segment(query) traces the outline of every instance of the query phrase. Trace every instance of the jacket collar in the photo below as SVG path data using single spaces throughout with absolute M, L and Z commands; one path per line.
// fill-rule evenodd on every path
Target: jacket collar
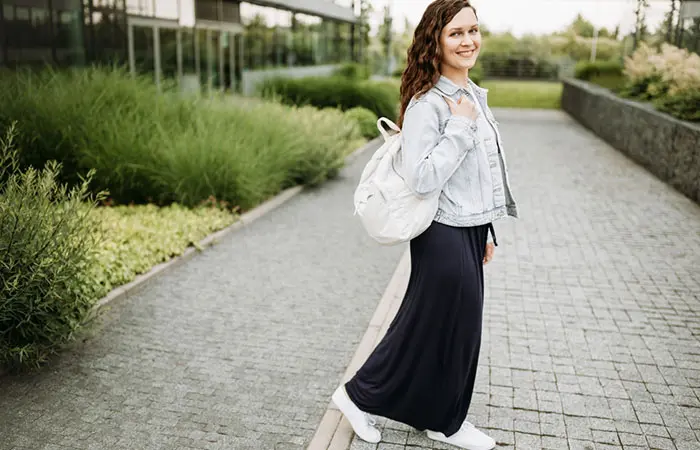
M 445 76 L 441 75 L 435 86 L 439 90 L 445 94 L 451 96 L 463 89 Z M 468 83 L 473 89 L 475 94 L 479 97 L 483 99 L 486 97 L 488 90 L 480 87 L 474 83 L 471 79 L 468 79 Z

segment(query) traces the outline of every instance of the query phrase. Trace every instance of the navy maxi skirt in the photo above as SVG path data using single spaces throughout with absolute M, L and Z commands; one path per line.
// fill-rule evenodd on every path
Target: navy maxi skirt
M 349 397 L 360 409 L 368 413 L 398 421 L 418 429 L 442 432 L 448 437 L 458 431 L 466 417 L 471 402 L 481 342 L 483 303 L 483 258 L 490 225 L 460 228 L 433 222 L 425 232 L 410 242 L 411 270 L 408 286 L 402 303 L 386 334 L 365 363 L 345 386 Z

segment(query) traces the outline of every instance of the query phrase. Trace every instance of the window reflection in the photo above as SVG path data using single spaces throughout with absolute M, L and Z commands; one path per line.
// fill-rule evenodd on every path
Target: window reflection
M 3 5 L 3 15 L 7 32 L 6 37 L 8 62 L 25 62 L 31 64 L 43 64 L 52 62 L 52 36 L 49 15 L 48 2 L 44 0 L 37 0 L 22 6 L 16 5 Z
M 135 69 L 137 73 L 144 74 L 154 73 L 155 68 L 155 58 L 154 47 L 153 28 L 149 27 L 133 26 L 134 52 Z
M 81 26 L 81 17 L 80 10 L 82 6 L 80 0 L 53 0 L 53 17 L 55 32 L 56 59 L 59 64 L 81 65 L 85 63 L 85 54 L 83 42 L 83 30 Z
M 244 27 L 244 67 L 249 70 L 265 69 L 288 66 L 305 66 L 334 63 L 348 61 L 351 57 L 351 28 L 349 24 L 300 13 L 293 13 L 243 2 L 240 6 L 241 21 Z
M 173 29 L 161 28 L 159 31 L 159 36 L 161 52 L 160 54 L 161 62 L 161 73 L 164 79 L 170 79 L 175 80 L 178 76 L 177 53 L 177 30 Z
M 350 60 L 350 25 L 312 15 L 299 13 L 232 0 L 197 0 L 190 3 L 191 9 L 188 13 L 181 7 L 187 0 L 0 0 L 0 65 L 35 64 L 81 65 L 90 62 L 127 64 L 128 29 L 127 14 L 132 17 L 135 72 L 154 74 L 157 51 L 160 61 L 159 79 L 178 78 L 181 73 L 188 83 L 196 82 L 213 88 L 234 86 L 241 81 L 243 71 L 329 64 Z M 178 33 L 180 37 L 182 66 L 178 67 Z M 243 26 L 242 34 L 231 33 L 238 22 Z M 183 15 L 191 21 L 190 28 L 184 25 Z M 149 24 L 148 18 L 165 19 L 169 22 L 153 21 Z

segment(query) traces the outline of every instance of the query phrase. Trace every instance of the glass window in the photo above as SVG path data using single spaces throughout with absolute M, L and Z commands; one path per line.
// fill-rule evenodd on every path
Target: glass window
M 161 67 L 161 72 L 164 79 L 177 79 L 178 75 L 177 54 L 177 30 L 174 29 L 160 28 L 159 31 Z
M 155 69 L 155 60 L 154 47 L 153 28 L 151 27 L 133 26 L 134 58 L 136 72 L 142 74 L 152 74 Z
M 9 4 L 3 4 L 2 7 L 3 12 L 3 16 L 5 20 L 10 21 L 14 20 L 14 6 Z
M 36 64 L 52 63 L 52 41 L 50 17 L 47 0 L 39 0 L 24 3 L 31 6 L 4 5 L 3 10 L 4 22 L 6 33 L 7 55 L 8 62 Z
M 273 42 L 273 51 L 270 57 L 271 66 L 282 67 L 289 65 L 290 62 L 293 14 L 287 11 L 278 10 L 275 16 Z
M 337 63 L 347 62 L 351 60 L 351 50 L 350 46 L 352 29 L 350 24 L 346 23 L 337 23 L 335 39 L 336 41 L 335 45 L 337 58 Z
M 83 28 L 81 25 L 81 18 L 80 9 L 82 6 L 80 0 L 65 0 L 61 1 L 55 0 L 52 2 L 53 8 L 53 14 L 56 54 L 56 59 L 59 64 L 73 65 L 81 65 L 85 63 L 85 51 L 83 43 Z
M 194 3 L 195 13 L 195 17 L 200 19 L 233 23 L 240 23 L 240 19 L 239 4 L 230 0 L 196 0 Z
M 195 8 L 195 17 L 198 19 L 215 21 L 218 20 L 219 14 L 219 2 L 216 0 L 197 0 L 194 2 Z
M 197 35 L 199 48 L 200 74 L 200 85 L 208 90 L 220 88 L 224 82 L 223 64 L 222 59 L 223 53 L 221 32 L 214 30 L 205 30 L 199 29 Z
M 274 22 L 274 9 L 253 5 L 246 3 L 241 3 L 241 18 L 244 29 L 244 38 L 245 68 L 254 70 L 265 68 L 267 64 L 267 54 L 271 49 L 273 45 L 272 36 L 267 27 L 271 29 Z
M 239 6 L 239 3 L 223 0 L 222 9 L 222 15 L 220 18 L 221 21 L 232 23 L 239 23 L 241 22 Z
M 324 64 L 351 60 L 350 45 L 352 28 L 350 24 L 324 19 L 316 16 L 254 5 L 243 2 L 240 6 L 241 21 L 244 26 L 244 69 L 252 70 L 288 66 L 304 66 Z
M 103 8 L 92 13 L 92 34 L 94 37 L 93 47 L 95 52 L 95 60 L 107 63 L 122 63 L 126 61 L 126 16 L 120 12 L 110 8 Z
M 298 66 L 306 66 L 316 64 L 316 56 L 320 54 L 319 48 L 320 46 L 320 38 L 319 34 L 322 28 L 322 21 L 319 17 L 302 14 L 294 14 L 292 24 L 292 36 L 293 65 Z
M 183 74 L 188 75 L 195 74 L 197 69 L 195 49 L 194 30 L 190 29 L 182 29 L 181 32 L 182 54 L 183 62 Z

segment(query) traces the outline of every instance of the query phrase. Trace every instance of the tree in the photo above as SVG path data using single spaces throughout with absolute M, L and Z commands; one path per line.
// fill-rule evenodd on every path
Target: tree
M 595 26 L 591 22 L 587 20 L 579 13 L 567 30 L 572 32 L 578 36 L 589 38 L 593 37 L 595 29 Z
M 392 68 L 392 55 L 393 21 L 389 4 L 384 9 L 384 16 L 382 24 L 380 26 L 378 35 L 383 46 L 384 54 L 386 61 L 386 68 L 387 74 L 391 72 Z
M 636 49 L 640 41 L 643 41 L 648 33 L 646 22 L 646 12 L 649 6 L 649 0 L 637 0 L 637 6 L 635 12 L 635 29 L 633 39 L 633 49 Z
M 374 10 L 370 0 L 359 0 L 360 9 L 359 22 L 356 30 L 358 41 L 357 59 L 361 62 L 367 62 L 371 40 L 370 35 L 371 28 L 370 23 L 370 17 Z
M 665 38 L 666 42 L 672 42 L 674 38 L 674 30 L 675 18 L 677 9 L 677 0 L 670 0 L 670 10 L 666 13 L 663 21 L 661 27 L 660 32 L 665 32 Z

